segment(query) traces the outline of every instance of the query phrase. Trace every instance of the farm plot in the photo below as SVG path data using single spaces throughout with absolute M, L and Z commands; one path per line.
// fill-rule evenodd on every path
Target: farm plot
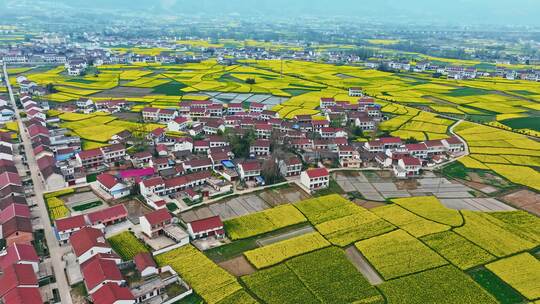
M 114 251 L 125 261 L 129 261 L 133 259 L 137 254 L 149 252 L 148 248 L 129 231 L 126 231 L 119 234 L 113 236 L 107 239 L 111 246 Z
M 503 222 L 487 214 L 469 211 L 462 211 L 466 225 L 454 229 L 454 231 L 475 244 L 481 247 L 493 255 L 500 257 L 531 249 L 538 245 L 538 244 L 522 235 L 517 235 L 508 230 Z
M 394 229 L 396 227 L 373 213 L 361 207 L 357 206 L 357 212 L 353 214 L 318 224 L 314 227 L 332 243 L 341 247 L 346 246 L 356 241 L 362 240 L 388 232 Z
M 301 303 L 310 304 L 321 303 L 307 288 L 300 280 L 291 269 L 284 264 L 280 264 L 280 265 L 269 268 L 241 278 L 249 290 L 266 303 L 271 304 L 292 304 Z
M 402 230 L 398 230 L 392 232 L 355 243 L 356 247 L 386 280 L 421 271 L 433 268 L 447 264 L 445 260 L 435 252 L 421 242 Z
M 495 257 L 483 249 L 452 231 L 446 231 L 426 236 L 421 238 L 421 240 L 438 253 L 460 269 L 464 270 L 487 263 L 495 259 Z
M 536 300 L 540 299 L 540 261 L 529 253 L 523 253 L 518 255 L 517 255 L 494 262 L 486 265 L 486 267 L 519 292 L 529 300 Z
M 311 233 L 296 237 L 259 248 L 245 252 L 244 255 L 256 268 L 260 269 L 277 264 L 289 258 L 329 246 L 331 244 L 317 232 Z
M 343 251 L 335 247 L 331 247 L 320 250 L 294 258 L 285 263 L 315 296 L 323 303 L 384 303 L 383 299 L 376 289 L 363 277 L 349 261 L 346 257 Z
M 230 238 L 234 240 L 246 238 L 272 231 L 281 228 L 305 222 L 306 218 L 292 205 L 288 204 L 260 212 L 232 219 L 224 222 L 226 230 Z
M 431 196 L 429 197 L 419 197 L 405 198 L 393 199 L 392 201 L 403 208 L 420 216 L 435 222 L 455 227 L 463 224 L 463 220 L 459 212 L 445 207 L 436 197 Z
M 241 290 L 242 288 L 235 278 L 210 260 L 206 256 L 191 245 L 187 245 L 156 256 L 156 262 L 160 267 L 170 265 L 194 290 L 198 294 L 208 303 L 217 303 L 223 300 Z
M 537 159 L 540 155 L 540 143 L 530 139 L 522 135 L 486 126 L 478 125 L 469 122 L 465 122 L 456 127 L 455 131 L 466 140 L 470 147 L 471 157 L 461 161 L 467 168 L 478 169 L 491 170 L 514 183 L 524 185 L 536 190 L 540 190 L 540 174 L 532 167 L 537 165 Z
M 473 280 L 453 266 L 446 266 L 407 276 L 386 282 L 378 286 L 387 299 L 387 303 L 396 304 L 421 303 L 460 304 L 477 303 L 498 303 L 495 299 L 474 282 Z
M 415 237 L 419 237 L 430 234 L 445 231 L 450 229 L 450 226 L 445 225 L 425 219 L 397 205 L 390 205 L 372 209 L 372 212 L 389 222 L 406 231 Z
M 358 209 L 356 205 L 340 196 L 336 194 L 310 199 L 294 203 L 294 205 L 311 223 L 315 225 L 331 220 L 354 214 Z

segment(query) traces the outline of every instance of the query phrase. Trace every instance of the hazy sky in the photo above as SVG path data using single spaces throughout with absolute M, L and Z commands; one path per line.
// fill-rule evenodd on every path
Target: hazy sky
M 257 14 L 263 16 L 274 17 L 317 16 L 326 16 L 343 15 L 352 18 L 357 17 L 363 19 L 369 17 L 382 21 L 397 21 L 401 22 L 414 21 L 430 23 L 434 21 L 464 25 L 469 24 L 531 25 L 540 26 L 540 0 L 45 0 L 51 3 L 63 3 L 75 7 L 102 8 L 111 9 L 130 10 L 134 9 L 171 14 L 187 13 L 210 14 Z M 0 2 L 21 1 L 26 0 L 0 0 Z

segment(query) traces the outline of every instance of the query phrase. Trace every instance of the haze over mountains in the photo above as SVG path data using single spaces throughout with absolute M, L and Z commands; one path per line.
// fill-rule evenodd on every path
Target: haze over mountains
M 188 14 L 205 14 L 209 15 L 236 14 L 240 16 L 253 16 L 258 15 L 265 18 L 284 18 L 296 16 L 307 16 L 320 17 L 343 16 L 365 20 L 378 20 L 382 23 L 442 23 L 459 25 L 476 24 L 526 25 L 540 26 L 540 1 L 536 0 L 422 0 L 381 0 L 375 1 L 357 0 L 184 0 L 49 0 L 39 1 L 45 2 L 60 9 L 67 7 L 90 10 L 101 9 L 135 13 L 137 9 L 143 12 L 169 15 Z M 0 8 L 7 10 L 14 5 L 26 1 L 0 0 Z M 39 2 L 25 0 L 31 4 Z

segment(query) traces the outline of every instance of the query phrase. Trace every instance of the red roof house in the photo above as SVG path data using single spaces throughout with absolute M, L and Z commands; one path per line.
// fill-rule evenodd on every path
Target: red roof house
M 157 266 L 150 253 L 138 253 L 134 258 L 134 262 L 137 269 L 143 278 L 144 277 L 159 273 L 158 272 L 158 270 Z
M 78 259 L 79 264 L 81 264 L 88 260 L 93 256 L 100 253 L 111 253 L 112 249 L 106 240 L 103 234 L 100 230 L 90 227 L 85 227 L 72 234 L 69 240 L 76 255 Z
M 94 304 L 118 304 L 116 303 L 128 304 L 135 303 L 134 297 L 129 288 L 120 286 L 114 283 L 105 283 L 96 291 L 92 294 L 92 299 Z
M 219 216 L 211 217 L 194 221 L 187 224 L 189 236 L 194 239 L 212 236 L 222 237 L 224 234 L 224 227 L 222 222 Z
M 39 264 L 40 260 L 33 246 L 29 244 L 19 244 L 15 243 L 7 247 L 5 254 L 0 256 L 0 267 L 3 271 L 11 265 L 16 264 L 30 264 L 33 268 L 34 272 L 38 272 L 39 268 Z
M 30 218 L 30 211 L 27 205 L 17 204 L 12 204 L 5 208 L 4 210 L 0 211 L 0 224 L 6 222 L 14 217 L 19 217 Z
M 108 208 L 93 212 L 88 214 L 87 217 L 91 225 L 97 225 L 102 224 L 106 226 L 110 225 L 126 220 L 128 215 L 128 212 L 126 208 L 123 204 L 119 204 Z
M 2 298 L 4 304 L 42 304 L 43 302 L 41 295 L 37 287 L 16 287 L 7 293 Z
M 11 291 L 18 287 L 21 288 L 37 288 L 38 286 L 37 278 L 31 265 L 25 264 L 14 264 L 7 267 L 4 271 L 2 277 L 0 277 L 0 297 L 4 297 Z
M 124 282 L 122 275 L 116 264 L 113 260 L 105 259 L 94 259 L 94 260 L 84 265 L 81 270 L 84 278 L 85 285 L 89 294 L 93 294 L 103 284 L 111 282 L 119 285 Z
M 144 215 L 144 216 L 140 217 L 140 223 L 141 229 L 147 236 L 151 237 L 155 237 L 161 234 L 163 229 L 171 224 L 172 217 L 166 208 L 162 208 Z
M 57 239 L 62 243 L 66 243 L 69 239 L 72 234 L 82 228 L 87 226 L 86 220 L 84 215 L 79 215 L 66 218 L 55 220 L 55 224 Z

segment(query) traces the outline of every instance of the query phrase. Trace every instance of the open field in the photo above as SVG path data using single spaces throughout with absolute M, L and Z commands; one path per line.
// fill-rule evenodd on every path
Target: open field
M 232 231 L 240 237 L 229 244 L 203 252 L 241 281 L 249 293 L 267 303 L 374 303 L 384 303 L 379 290 L 389 303 L 416 303 L 422 298 L 434 303 L 494 303 L 505 297 L 535 299 L 535 290 L 530 283 L 535 271 L 508 271 L 506 266 L 497 266 L 520 256 L 529 255 L 528 251 L 540 245 L 540 219 L 523 211 L 502 211 L 486 213 L 479 211 L 458 211 L 449 208 L 435 197 L 416 197 L 395 199 L 384 206 L 367 210 L 337 195 L 329 195 L 278 206 L 261 212 L 235 218 Z M 519 291 L 487 287 L 494 282 L 485 285 L 485 274 L 478 275 L 480 270 L 491 266 L 497 276 Z M 229 286 L 219 294 L 196 280 L 195 291 L 222 297 L 224 292 L 228 297 L 239 291 L 229 292 Z M 302 214 L 300 223 L 292 226 L 280 224 L 284 217 L 297 218 L 296 214 Z M 193 264 L 182 258 L 184 263 L 177 266 L 181 274 L 183 268 Z M 213 262 L 204 260 L 205 267 L 217 267 Z M 192 256 L 201 254 L 193 248 L 188 250 Z M 381 227 L 372 223 L 385 223 Z M 377 283 L 378 290 L 371 285 Z M 169 258 L 161 260 L 164 264 Z M 276 240 L 268 242 L 260 240 Z

